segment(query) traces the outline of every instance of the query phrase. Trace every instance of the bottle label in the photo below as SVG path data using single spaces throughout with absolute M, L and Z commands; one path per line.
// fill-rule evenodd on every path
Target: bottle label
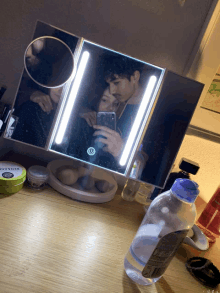
M 188 232 L 188 230 L 180 230 L 182 231 L 178 231 L 170 233 L 161 238 L 148 261 L 147 262 L 142 272 L 142 275 L 147 278 L 156 278 L 161 276 L 165 271 L 172 259 L 179 247 L 181 243 L 182 243 Z
M 5 178 L 7 179 L 9 178 L 21 176 L 23 171 L 23 167 L 12 162 L 1 162 L 0 165 L 0 180 L 1 178 Z

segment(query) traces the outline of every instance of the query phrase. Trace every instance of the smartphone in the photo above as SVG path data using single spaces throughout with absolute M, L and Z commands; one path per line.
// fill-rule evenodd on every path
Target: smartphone
M 97 125 L 105 126 L 113 130 L 116 130 L 116 116 L 115 112 L 98 112 L 97 115 Z

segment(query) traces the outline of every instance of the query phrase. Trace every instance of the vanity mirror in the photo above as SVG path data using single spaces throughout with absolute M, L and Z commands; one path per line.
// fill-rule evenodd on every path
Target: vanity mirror
M 76 75 L 69 93 L 68 99 L 60 120 L 57 120 L 57 126 L 50 149 L 92 164 L 123 174 L 127 174 L 133 161 L 134 151 L 138 146 L 145 126 L 148 121 L 156 100 L 156 94 L 162 80 L 164 70 L 162 69 L 92 43 L 84 41 L 81 52 Z
M 6 138 L 12 139 L 38 147 L 45 148 L 49 137 L 52 130 L 54 121 L 59 112 L 60 107 L 65 97 L 66 89 L 71 82 L 74 76 L 76 70 L 75 65 L 75 60 L 77 60 L 77 49 L 80 43 L 80 38 L 65 32 L 42 22 L 38 21 L 34 32 L 33 39 L 27 48 L 24 54 L 24 68 L 13 107 L 13 113 L 9 120 L 5 134 Z
M 113 172 L 158 186 L 163 187 L 176 156 L 203 88 L 202 84 L 176 74 L 164 69 L 125 55 L 69 34 L 51 26 L 38 21 L 36 27 L 33 40 L 25 52 L 25 66 L 18 91 L 14 106 L 14 111 L 9 121 L 5 137 L 46 149 L 46 150 L 109 170 Z M 36 61 L 35 55 L 40 61 Z

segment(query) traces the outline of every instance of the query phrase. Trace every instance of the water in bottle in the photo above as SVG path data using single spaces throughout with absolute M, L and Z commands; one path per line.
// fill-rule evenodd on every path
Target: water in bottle
M 199 192 L 197 183 L 187 179 L 177 179 L 170 190 L 163 193 L 153 200 L 131 245 L 124 261 L 124 267 L 127 274 L 132 280 L 141 285 L 148 285 L 157 281 L 164 273 L 180 245 L 186 236 L 189 230 L 193 226 L 196 216 L 196 211 L 194 202 Z

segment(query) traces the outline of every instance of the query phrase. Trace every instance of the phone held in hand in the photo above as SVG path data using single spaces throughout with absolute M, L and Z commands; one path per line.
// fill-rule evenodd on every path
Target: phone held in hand
M 116 129 L 116 116 L 115 112 L 98 112 L 97 115 L 97 125 L 104 126 L 109 128 L 115 131 Z

